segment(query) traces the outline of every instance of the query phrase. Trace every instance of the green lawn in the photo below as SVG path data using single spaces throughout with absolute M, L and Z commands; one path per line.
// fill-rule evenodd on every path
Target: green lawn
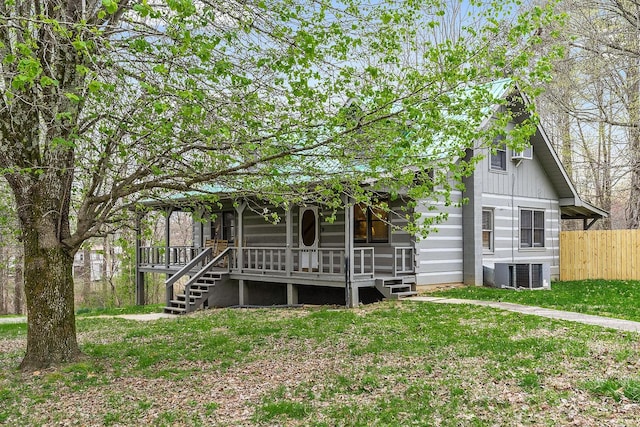
M 586 281 L 553 282 L 550 290 L 521 290 L 497 289 L 485 287 L 463 287 L 430 293 L 429 296 L 442 296 L 458 298 L 509 302 L 610 317 L 631 320 L 640 321 L 640 281 L 622 281 L 584 280 Z
M 353 310 L 319 308 L 241 310 L 234 309 L 211 310 L 176 319 L 140 322 L 116 318 L 78 318 L 79 339 L 88 359 L 80 363 L 26 375 L 15 370 L 24 349 L 26 325 L 0 325 L 0 425 L 186 425 L 387 426 L 410 425 L 434 426 L 547 425 L 637 425 L 640 418 L 640 346 L 637 334 L 501 311 L 483 307 L 407 302 L 382 302 Z

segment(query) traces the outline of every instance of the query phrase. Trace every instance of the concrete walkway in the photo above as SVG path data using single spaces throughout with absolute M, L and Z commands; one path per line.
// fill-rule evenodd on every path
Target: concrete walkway
M 520 313 L 534 315 L 549 318 L 569 321 L 615 329 L 623 331 L 640 332 L 640 322 L 605 317 L 550 309 L 532 306 L 528 306 L 512 303 L 437 297 L 417 296 L 416 297 L 406 298 L 407 301 L 417 301 L 441 304 L 464 304 L 485 306 Z M 178 316 L 162 313 L 150 313 L 148 314 L 127 314 L 112 316 L 96 316 L 82 317 L 79 319 L 100 318 L 112 318 L 114 317 L 140 321 L 151 321 L 166 318 L 176 319 Z M 0 319 L 0 324 L 23 323 L 27 321 L 27 317 L 6 317 Z
M 0 324 L 6 324 L 25 323 L 27 320 L 27 318 L 23 316 L 19 317 L 4 317 L 0 318 Z
M 107 318 L 121 318 L 129 320 L 146 321 L 150 321 L 157 320 L 163 318 L 169 318 L 174 319 L 180 317 L 174 315 L 163 313 L 149 313 L 147 314 L 133 314 L 111 315 L 86 316 L 80 317 L 76 317 L 76 319 Z M 0 318 L 0 324 L 4 324 L 27 323 L 27 318 L 25 315 L 20 317 L 12 317 Z
M 534 315 L 548 318 L 564 320 L 615 329 L 623 331 L 640 332 L 640 322 L 605 317 L 550 309 L 532 306 L 527 306 L 513 303 L 460 299 L 440 297 L 417 296 L 405 299 L 409 301 L 419 301 L 443 304 L 464 304 L 485 306 L 520 313 Z

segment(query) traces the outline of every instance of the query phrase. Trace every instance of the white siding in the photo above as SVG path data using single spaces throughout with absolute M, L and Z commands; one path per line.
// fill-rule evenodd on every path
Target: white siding
M 559 227 L 560 215 L 558 201 L 523 197 L 505 198 L 505 196 L 483 193 L 483 207 L 494 209 L 494 249 L 492 253 L 484 252 L 482 265 L 493 268 L 495 262 L 546 262 L 550 264 L 552 278 L 557 278 L 559 274 Z M 538 248 L 520 248 L 520 212 L 522 208 L 544 211 L 545 223 L 545 236 L 544 247 Z
M 442 202 L 430 203 L 426 202 L 418 205 L 417 210 L 424 217 L 435 217 L 441 212 L 448 213 L 448 218 L 444 221 L 435 225 L 426 239 L 420 240 L 416 243 L 416 250 L 418 259 L 416 273 L 417 285 L 423 285 L 449 283 L 460 283 L 463 279 L 462 209 L 458 206 L 447 206 Z M 453 191 L 452 196 L 453 203 L 459 203 L 462 198 L 461 192 Z M 432 211 L 428 210 L 428 206 L 436 206 L 437 210 Z

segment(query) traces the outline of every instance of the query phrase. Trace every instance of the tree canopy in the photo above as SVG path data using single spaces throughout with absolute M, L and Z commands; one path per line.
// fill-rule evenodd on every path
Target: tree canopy
M 85 239 L 117 229 L 142 198 L 160 197 L 168 192 L 201 189 L 204 183 L 228 189 L 237 197 L 258 196 L 276 204 L 314 201 L 337 207 L 345 193 L 364 203 L 373 196 L 360 185 L 366 177 L 390 193 L 408 190 L 412 197 L 428 198 L 441 183 L 446 194 L 450 177 L 460 178 L 474 163 L 461 161 L 467 148 L 491 144 L 509 119 L 508 109 L 491 109 L 501 102 L 485 83 L 508 76 L 529 96 L 535 96 L 538 83 L 549 76 L 549 57 L 539 54 L 539 29 L 555 19 L 547 8 L 516 9 L 518 2 L 448 1 L 441 0 L 337 1 L 256 0 L 250 1 L 171 0 L 158 3 L 128 0 L 10 0 L 0 3 L 0 169 L 14 193 L 25 251 L 25 273 L 29 326 L 28 348 L 23 367 L 28 368 L 73 359 L 78 353 L 73 322 L 73 292 L 70 275 L 71 258 Z M 511 144 L 519 145 L 532 129 L 526 123 L 510 132 Z M 494 111 L 494 121 L 484 121 Z
M 613 214 L 600 224 L 605 228 L 640 228 L 640 131 L 638 125 L 640 119 L 638 107 L 640 100 L 640 45 L 638 40 L 640 25 L 640 1 L 589 0 L 585 1 L 563 0 L 556 7 L 567 16 L 562 38 L 552 41 L 565 46 L 566 56 L 554 66 L 553 79 L 546 87 L 545 95 L 540 99 L 545 127 L 553 133 L 564 163 L 583 194 L 594 203 Z

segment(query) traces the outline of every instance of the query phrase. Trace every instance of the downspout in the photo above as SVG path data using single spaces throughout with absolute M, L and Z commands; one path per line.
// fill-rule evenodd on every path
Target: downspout
M 550 231 L 551 237 L 552 252 L 553 260 L 557 259 L 558 275 L 559 277 L 560 268 L 559 249 L 560 227 L 560 208 L 558 204 L 558 211 L 557 232 L 555 242 L 554 239 L 553 227 Z M 554 224 L 553 217 L 553 202 L 550 198 L 549 202 L 550 208 L 550 217 L 552 228 Z M 555 249 L 557 244 L 558 250 Z
M 514 197 L 515 189 L 515 180 L 516 182 L 515 172 L 512 172 L 511 200 L 512 216 L 511 214 L 512 225 L 511 232 L 512 236 L 511 241 L 512 242 L 511 247 L 511 263 L 515 263 L 515 246 L 514 248 L 515 240 L 515 217 L 517 214 L 515 203 L 515 195 Z
M 348 308 L 354 307 L 358 302 L 353 300 L 353 285 L 352 268 L 353 238 L 353 221 L 352 217 L 353 213 L 353 206 L 349 206 L 349 197 L 344 197 L 345 215 L 344 225 L 345 243 L 345 258 L 344 262 L 345 274 L 345 301 Z

